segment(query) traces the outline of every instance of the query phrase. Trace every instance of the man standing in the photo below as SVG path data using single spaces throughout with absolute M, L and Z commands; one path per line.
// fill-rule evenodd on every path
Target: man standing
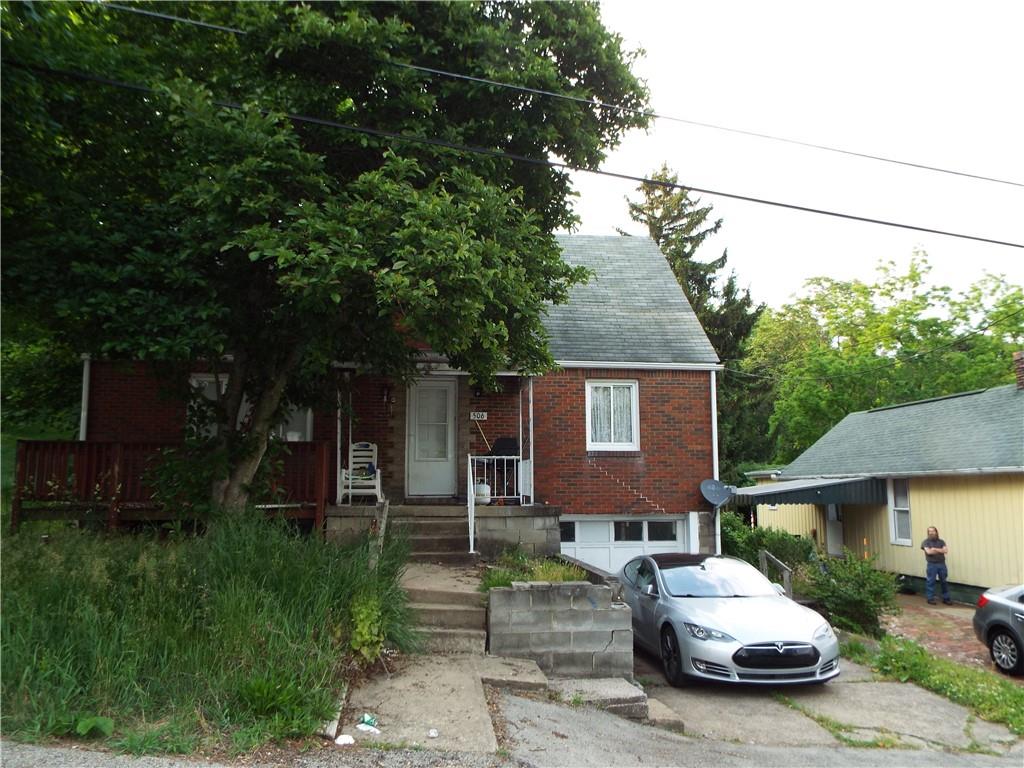
M 926 596 L 929 604 L 935 605 L 935 583 L 936 579 L 940 580 L 943 603 L 947 605 L 952 603 L 947 582 L 948 572 L 945 560 L 948 548 L 944 540 L 940 538 L 937 528 L 933 526 L 927 529 L 927 537 L 920 546 L 926 557 Z

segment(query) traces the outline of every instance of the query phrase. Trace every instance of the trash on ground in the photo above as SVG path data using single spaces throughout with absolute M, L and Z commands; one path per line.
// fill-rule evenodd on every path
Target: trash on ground
M 377 728 L 373 726 L 369 725 L 365 723 L 360 723 L 355 726 L 360 731 L 377 735 L 381 734 L 381 731 Z
M 361 717 L 360 723 L 365 724 L 371 726 L 378 726 L 378 718 L 372 714 L 364 712 Z
M 355 740 L 351 735 L 347 734 L 342 734 L 337 737 L 334 742 L 336 745 L 343 746 L 351 745 L 355 744 Z
M 439 734 L 439 733 L 437 729 L 433 728 L 431 728 L 428 732 L 428 737 L 432 739 L 438 738 Z

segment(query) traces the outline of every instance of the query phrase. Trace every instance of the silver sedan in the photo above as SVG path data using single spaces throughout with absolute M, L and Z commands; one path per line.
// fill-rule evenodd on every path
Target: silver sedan
M 821 683 L 839 675 L 839 645 L 831 626 L 820 614 L 791 600 L 755 568 L 745 562 L 731 557 L 672 553 L 638 557 L 626 563 L 619 573 L 625 599 L 631 607 L 635 643 L 661 656 L 666 678 L 673 685 L 682 685 L 694 678 L 756 684 Z

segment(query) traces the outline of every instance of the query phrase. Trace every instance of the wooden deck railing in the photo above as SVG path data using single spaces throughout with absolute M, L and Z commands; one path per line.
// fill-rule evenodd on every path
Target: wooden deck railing
M 123 522 L 189 518 L 188 507 L 175 505 L 174 510 L 157 498 L 149 480 L 164 451 L 182 445 L 173 443 L 84 442 L 66 441 L 21 441 L 17 443 L 15 482 L 12 494 L 11 524 L 14 532 L 23 521 L 53 519 L 76 520 L 104 520 L 108 528 L 113 529 Z M 269 498 L 255 500 L 260 508 L 291 518 L 313 519 L 315 531 L 322 530 L 326 510 L 330 451 L 327 442 L 297 442 L 286 444 L 273 479 Z

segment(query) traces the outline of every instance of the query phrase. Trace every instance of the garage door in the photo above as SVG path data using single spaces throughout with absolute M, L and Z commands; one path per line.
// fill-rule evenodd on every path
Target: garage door
M 682 516 L 649 518 L 603 518 L 563 516 L 560 520 L 562 553 L 609 572 L 614 573 L 629 560 L 638 555 L 662 552 L 696 552 L 698 544 L 696 531 L 697 512 Z

